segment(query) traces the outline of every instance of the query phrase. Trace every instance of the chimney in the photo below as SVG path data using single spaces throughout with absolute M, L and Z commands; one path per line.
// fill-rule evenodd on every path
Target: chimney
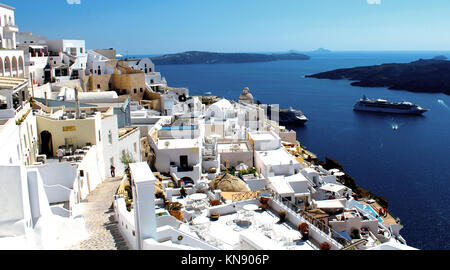
M 78 96 L 79 88 L 77 85 L 75 88 L 75 94 L 76 110 L 76 119 L 80 119 L 81 118 L 80 107 L 79 98 Z

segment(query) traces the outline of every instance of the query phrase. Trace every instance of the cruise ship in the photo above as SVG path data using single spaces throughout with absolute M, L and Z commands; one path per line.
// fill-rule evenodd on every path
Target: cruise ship
M 421 115 L 429 109 L 425 109 L 413 103 L 404 101 L 400 102 L 388 102 L 387 100 L 379 99 L 370 99 L 363 95 L 363 98 L 358 101 L 354 106 L 354 111 L 365 111 L 382 112 L 389 113 L 404 114 Z
M 271 120 L 279 120 L 279 122 L 283 124 L 300 125 L 304 125 L 308 120 L 308 118 L 304 115 L 302 111 L 298 110 L 296 110 L 291 107 L 288 109 L 283 109 L 273 108 L 269 105 L 268 111 L 268 115 Z M 278 111 L 278 119 L 274 119 L 276 114 L 276 111 Z

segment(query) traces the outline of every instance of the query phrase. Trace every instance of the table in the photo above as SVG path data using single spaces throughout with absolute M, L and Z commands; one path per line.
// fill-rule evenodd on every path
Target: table
M 195 194 L 189 195 L 188 199 L 192 201 L 192 207 L 195 209 L 193 210 L 198 210 L 203 209 L 207 207 L 206 203 L 207 195 L 203 193 L 197 193 Z
M 193 194 L 188 197 L 192 200 L 195 201 L 205 200 L 207 197 L 207 195 L 203 193 L 195 193 L 197 194 Z

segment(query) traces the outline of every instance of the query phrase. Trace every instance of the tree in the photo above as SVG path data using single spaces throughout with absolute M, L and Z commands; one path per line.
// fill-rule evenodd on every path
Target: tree
M 130 180 L 131 180 L 131 177 L 129 168 L 129 164 L 134 163 L 136 162 L 133 157 L 129 151 L 123 151 L 121 158 L 121 162 L 125 167 L 125 172 Z

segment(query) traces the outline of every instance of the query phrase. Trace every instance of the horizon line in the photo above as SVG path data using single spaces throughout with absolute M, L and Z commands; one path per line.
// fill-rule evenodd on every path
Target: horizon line
M 163 55 L 176 54 L 188 52 L 198 52 L 221 53 L 258 53 L 262 54 L 273 53 L 288 53 L 294 51 L 297 53 L 317 53 L 324 54 L 331 53 L 354 52 L 411 52 L 446 52 L 450 53 L 450 49 L 440 50 L 351 50 L 353 49 L 347 50 L 332 50 L 324 49 L 328 52 L 317 52 L 317 50 L 303 51 L 298 50 L 276 51 L 226 51 L 228 52 L 220 51 L 196 50 L 187 50 L 176 52 L 154 53 L 130 53 L 124 52 L 118 53 L 124 56 L 127 55 Z

